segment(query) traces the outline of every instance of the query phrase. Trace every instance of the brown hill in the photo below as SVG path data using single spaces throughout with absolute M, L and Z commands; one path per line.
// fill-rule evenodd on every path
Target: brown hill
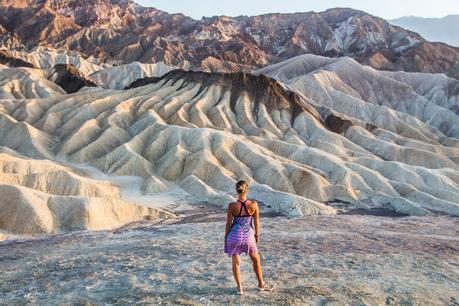
M 15 39 L 15 45 L 25 44 L 29 49 L 40 45 L 75 50 L 109 61 L 128 63 L 133 61 L 148 62 L 163 62 L 167 64 L 197 69 L 217 71 L 247 71 L 306 53 L 335 57 L 348 56 L 378 69 L 443 73 L 459 79 L 459 49 L 440 43 L 428 42 L 418 34 L 390 24 L 382 19 L 357 10 L 336 8 L 319 13 L 313 12 L 289 14 L 269 14 L 250 17 L 245 16 L 233 17 L 219 16 L 197 20 L 178 14 L 169 14 L 153 8 L 144 8 L 128 0 L 63 0 L 38 0 L 16 1 L 2 0 L 0 4 L 0 26 L 4 28 L 0 33 L 0 42 Z

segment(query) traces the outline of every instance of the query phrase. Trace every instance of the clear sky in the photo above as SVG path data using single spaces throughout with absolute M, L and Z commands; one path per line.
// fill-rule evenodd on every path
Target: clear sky
M 225 15 L 229 16 L 248 15 L 257 15 L 267 13 L 289 13 L 293 12 L 322 11 L 328 8 L 339 7 L 349 7 L 365 11 L 371 14 L 388 19 L 392 19 L 404 16 L 435 17 L 442 17 L 453 14 L 459 14 L 459 0 L 133 0 L 142 5 L 149 7 L 155 7 L 161 10 L 172 13 L 181 13 L 199 20 L 203 16 Z

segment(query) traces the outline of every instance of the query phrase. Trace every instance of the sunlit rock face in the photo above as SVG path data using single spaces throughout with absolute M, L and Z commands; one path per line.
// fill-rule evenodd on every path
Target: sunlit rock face
M 116 66 L 98 70 L 91 74 L 90 77 L 96 81 L 100 85 L 106 88 L 123 90 L 134 82 L 134 81 L 148 77 L 160 77 L 168 72 L 177 68 L 178 67 L 168 66 L 163 63 L 145 64 L 137 62 L 134 62 L 129 64 Z
M 232 199 L 234 182 L 242 178 L 251 184 L 251 194 L 263 204 L 263 209 L 276 211 L 289 216 L 308 214 L 333 214 L 337 211 L 334 203 L 345 203 L 346 208 L 384 208 L 406 214 L 425 215 L 439 212 L 458 216 L 458 166 L 459 146 L 456 115 L 454 111 L 455 80 L 435 75 L 381 72 L 361 65 L 349 58 L 335 59 L 307 56 L 258 71 L 259 76 L 246 73 L 211 73 L 174 70 L 159 78 L 152 78 L 142 86 L 123 91 L 101 89 L 83 90 L 71 95 L 55 95 L 41 99 L 7 99 L 0 102 L 1 146 L 32 159 L 47 159 L 66 163 L 90 165 L 111 176 L 135 176 L 141 178 L 144 192 L 155 193 L 174 185 L 202 200 L 224 207 Z M 428 84 L 435 84 L 436 94 L 429 89 Z M 270 74 L 287 84 L 261 74 Z M 373 92 L 366 81 L 374 85 Z
M 459 49 L 444 44 L 428 42 L 420 35 L 393 25 L 382 19 L 357 10 L 347 9 L 331 9 L 320 13 L 312 12 L 289 14 L 269 14 L 249 17 L 245 16 L 234 17 L 218 16 L 195 20 L 180 14 L 169 14 L 153 8 L 144 8 L 131 1 L 90 0 L 40 1 L 36 0 L 12 1 L 5 0 L 0 2 L 0 43 L 5 48 L 26 49 L 31 50 L 37 46 L 77 51 L 106 63 L 127 64 L 136 61 L 147 63 L 162 62 L 167 65 L 210 71 L 248 71 L 307 53 L 334 57 L 348 56 L 381 70 L 397 70 L 427 72 L 431 73 L 440 72 L 458 79 L 459 71 L 457 64 L 459 58 Z

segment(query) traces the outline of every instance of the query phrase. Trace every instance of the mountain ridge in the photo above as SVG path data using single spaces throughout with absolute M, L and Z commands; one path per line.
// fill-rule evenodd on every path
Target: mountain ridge
M 154 203 L 148 196 L 178 188 L 202 201 L 222 206 L 230 201 L 233 183 L 239 179 L 248 180 L 254 197 L 269 205 L 262 208 L 292 216 L 304 214 L 332 214 L 337 212 L 336 202 L 341 202 L 348 208 L 383 208 L 406 214 L 419 215 L 442 213 L 459 216 L 457 201 L 459 192 L 459 137 L 458 80 L 439 74 L 384 72 L 360 64 L 350 57 L 337 59 L 308 55 L 302 55 L 287 62 L 262 69 L 258 76 L 243 72 L 219 73 L 174 70 L 142 86 L 126 90 L 87 88 L 70 95 L 39 75 L 41 69 L 13 68 L 0 70 L 5 99 L 0 102 L 0 123 L 5 137 L 0 138 L 0 145 L 30 158 L 56 160 L 73 165 L 90 165 L 108 177 L 135 176 L 141 200 Z
M 361 11 L 344 8 L 330 9 L 320 13 L 312 12 L 287 14 L 275 13 L 256 16 L 244 16 L 232 17 L 222 16 L 204 17 L 199 21 L 181 14 L 171 14 L 152 8 L 143 7 L 129 0 L 116 1 L 100 0 L 85 1 L 77 0 L 55 1 L 27 0 L 13 6 L 11 1 L 3 0 L 0 4 L 0 24 L 5 30 L 0 32 L 0 42 L 18 47 L 22 44 L 29 49 L 44 46 L 60 49 L 73 50 L 109 63 L 122 64 L 138 61 L 144 63 L 163 62 L 167 65 L 206 71 L 250 71 L 306 53 L 332 57 L 349 56 L 360 62 L 381 70 L 400 70 L 416 72 L 443 73 L 459 79 L 459 49 L 443 44 L 428 42 L 418 34 L 390 24 L 384 20 Z
M 401 26 L 414 31 L 418 32 L 429 40 L 442 42 L 459 48 L 459 37 L 456 30 L 459 26 L 459 14 L 454 14 L 439 18 L 428 18 L 413 16 L 406 16 L 391 20 L 387 20 L 392 24 Z

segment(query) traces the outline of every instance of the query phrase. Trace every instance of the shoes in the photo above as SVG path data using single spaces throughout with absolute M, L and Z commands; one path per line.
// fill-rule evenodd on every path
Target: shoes
M 257 287 L 259 291 L 273 291 L 274 289 L 274 285 L 272 284 L 263 283 L 265 284 L 261 287 Z

